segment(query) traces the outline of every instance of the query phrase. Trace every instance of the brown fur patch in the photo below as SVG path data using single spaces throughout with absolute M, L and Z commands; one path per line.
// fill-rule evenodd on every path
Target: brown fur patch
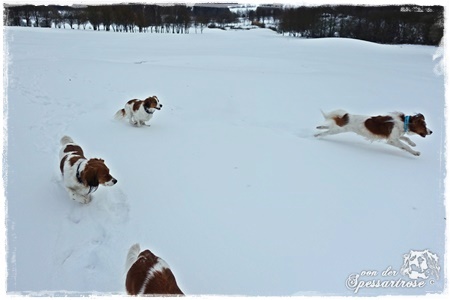
M 339 117 L 337 116 L 333 118 L 333 119 L 338 126 L 342 127 L 348 124 L 349 120 L 349 116 L 348 113 L 347 113 L 342 116 L 343 117 Z
M 175 294 L 182 295 L 183 293 L 177 285 L 175 277 L 170 269 L 165 268 L 159 272 L 155 272 L 154 277 L 147 284 L 144 290 L 144 294 L 155 294 L 159 295 L 168 294 Z
M 60 167 L 61 173 L 63 173 L 64 165 L 65 162 L 68 156 L 69 155 L 65 155 L 61 160 L 60 163 Z
M 377 117 L 372 117 L 368 119 L 364 122 L 365 127 L 372 133 L 375 135 L 380 136 L 386 138 L 390 135 L 394 126 L 393 119 L 392 117 L 388 116 L 375 116 Z
M 144 100 L 144 105 L 147 109 L 151 108 L 155 108 L 157 104 L 156 100 L 151 97 L 148 98 Z
M 138 111 L 141 105 L 142 105 L 142 101 L 140 100 L 138 100 L 134 102 L 133 106 L 132 110 L 133 108 L 133 111 Z
M 86 159 L 82 156 L 74 156 L 70 158 L 69 161 L 71 166 L 74 166 L 77 161 L 78 163 L 78 160 L 82 159 Z
M 103 184 L 113 179 L 109 172 L 108 167 L 104 164 L 104 160 L 95 158 L 89 160 L 80 175 L 84 184 L 87 186 L 97 187 L 99 184 Z
M 144 100 L 145 104 L 144 102 L 145 107 L 150 108 L 156 108 L 158 104 L 158 103 L 155 96 L 153 97 L 149 97 Z
M 81 147 L 77 145 L 67 145 L 64 150 L 63 152 L 65 153 L 74 152 L 74 154 L 84 157 L 84 155 L 83 151 Z
M 164 267 L 162 270 L 153 272 L 153 278 L 147 279 L 150 270 L 153 270 L 158 261 L 160 259 L 149 250 L 146 250 L 140 253 L 139 258 L 132 266 L 128 272 L 125 283 L 127 292 L 130 295 L 138 295 L 142 290 L 144 294 L 151 295 L 162 295 L 166 294 L 179 295 L 183 295 L 183 293 L 177 284 L 174 276 L 170 269 Z

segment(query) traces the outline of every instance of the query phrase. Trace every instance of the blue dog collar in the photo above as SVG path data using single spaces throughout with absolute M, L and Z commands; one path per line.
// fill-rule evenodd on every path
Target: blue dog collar
M 410 116 L 405 116 L 404 123 L 404 131 L 407 132 L 409 131 L 409 128 Z

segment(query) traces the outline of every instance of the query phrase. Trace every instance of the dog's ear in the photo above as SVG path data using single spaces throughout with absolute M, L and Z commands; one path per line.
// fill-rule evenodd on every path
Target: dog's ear
M 419 114 L 416 114 L 416 117 L 422 120 L 424 120 L 425 119 L 423 115 L 421 113 L 417 113 Z
M 93 187 L 97 187 L 99 184 L 97 173 L 97 168 L 93 167 L 88 164 L 85 169 L 82 173 L 84 183 L 88 186 Z
M 440 267 L 438 263 L 438 258 L 437 256 L 432 254 L 433 253 L 426 252 L 424 255 L 426 262 L 430 270 L 437 279 L 439 279 L 439 275 Z

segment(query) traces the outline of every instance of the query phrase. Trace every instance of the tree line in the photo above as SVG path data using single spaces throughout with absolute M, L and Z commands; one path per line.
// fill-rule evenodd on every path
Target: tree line
M 442 6 L 421 6 L 413 5 L 391 6 L 377 6 L 373 7 L 363 6 L 326 6 L 286 8 L 279 12 L 280 18 L 280 23 L 277 29 L 281 33 L 286 33 L 290 35 L 315 38 L 326 37 L 341 37 L 358 39 L 387 44 L 413 44 L 438 45 L 443 35 L 444 29 L 444 10 Z
M 267 25 L 281 34 L 309 38 L 334 37 L 345 37 L 390 44 L 415 44 L 438 45 L 444 33 L 444 8 L 440 6 L 401 5 L 375 6 L 330 5 L 293 7 L 277 5 L 262 5 L 253 10 L 236 14 L 224 5 L 197 5 L 189 6 L 181 4 L 174 5 L 140 4 L 116 4 L 112 5 L 64 6 L 50 5 L 46 6 L 24 5 L 19 6 L 5 5 L 4 26 L 25 26 L 62 28 L 68 26 L 73 29 L 86 29 L 86 25 L 95 30 L 122 32 L 188 33 L 191 27 L 203 31 L 206 26 L 222 28 L 246 20 L 263 27 Z
M 5 6 L 5 12 L 4 25 L 9 26 L 47 27 L 64 28 L 68 26 L 73 29 L 85 29 L 89 25 L 94 30 L 99 30 L 119 32 L 147 32 L 170 33 L 189 33 L 189 29 L 193 26 L 201 30 L 211 23 L 223 25 L 235 22 L 237 16 L 228 9 L 222 8 L 214 8 L 180 5 L 165 6 L 149 4 L 114 4 L 112 5 L 100 5 L 78 6 L 37 5 Z

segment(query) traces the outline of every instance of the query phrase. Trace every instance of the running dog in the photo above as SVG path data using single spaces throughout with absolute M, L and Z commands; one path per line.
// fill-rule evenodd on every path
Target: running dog
M 353 132 L 370 140 L 385 140 L 388 144 L 406 151 L 416 156 L 420 156 L 420 152 L 415 151 L 411 148 L 417 145 L 404 135 L 407 134 L 419 134 L 422 138 L 432 134 L 431 130 L 426 127 L 425 117 L 421 114 L 417 114 L 409 116 L 398 112 L 381 116 L 374 116 L 352 115 L 343 110 L 336 110 L 329 113 L 322 113 L 326 121 L 324 124 L 315 128 L 325 131 L 315 134 L 315 137 L 323 137 L 329 135 L 333 135 L 345 132 Z M 407 146 L 404 142 L 408 144 Z

